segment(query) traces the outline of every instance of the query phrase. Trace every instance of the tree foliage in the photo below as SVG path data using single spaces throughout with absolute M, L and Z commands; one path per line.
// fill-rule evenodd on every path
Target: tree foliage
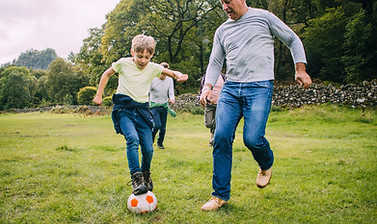
M 89 29 L 88 37 L 83 40 L 83 45 L 78 53 L 69 55 L 70 62 L 57 57 L 55 50 L 48 48 L 42 51 L 28 50 L 11 63 L 0 65 L 0 109 L 29 107 L 40 104 L 78 104 L 78 91 L 86 86 L 96 86 L 102 74 L 114 62 L 121 58 L 130 56 L 131 40 L 137 34 L 153 35 L 157 43 L 156 50 L 152 61 L 157 63 L 168 62 L 171 69 L 181 71 L 189 75 L 189 81 L 175 85 L 177 95 L 188 92 L 197 93 L 200 85 L 200 79 L 205 72 L 211 51 L 214 31 L 228 18 L 222 9 L 221 0 L 122 0 L 106 17 L 107 21 L 101 27 Z M 375 41 L 377 34 L 377 2 L 372 0 L 247 0 L 248 6 L 266 9 L 274 13 L 300 36 L 304 43 L 308 60 L 307 71 L 315 79 L 340 83 L 354 83 L 377 78 L 377 41 Z M 294 67 L 290 52 L 278 39 L 275 45 L 275 80 L 294 82 Z M 105 97 L 114 94 L 119 78 L 115 75 L 110 78 L 105 90 Z M 111 97 L 107 97 L 109 104 L 111 106 Z
M 9 67 L 3 71 L 0 80 L 0 109 L 22 108 L 31 106 L 33 103 L 33 90 L 35 85 L 35 81 L 30 74 L 30 71 L 25 67 Z
M 57 58 L 57 54 L 56 54 L 55 50 L 51 49 L 52 48 L 47 48 L 47 49 L 40 51 L 33 49 L 28 50 L 24 53 L 21 53 L 17 60 L 16 59 L 14 65 L 19 66 L 25 66 L 29 68 L 30 69 L 34 69 L 47 70 L 50 63 Z
M 77 71 L 70 62 L 66 62 L 63 58 L 58 58 L 49 65 L 50 70 L 46 81 L 47 91 L 49 96 L 52 101 L 61 104 L 77 104 L 77 93 L 79 89 L 87 85 L 89 79 L 87 75 L 80 71 Z
M 377 66 L 375 62 L 377 58 L 377 43 L 375 39 L 377 25 L 375 21 L 376 15 L 368 14 L 363 5 L 353 3 L 358 1 L 349 1 L 335 8 L 330 8 L 320 17 L 311 19 L 305 29 L 304 40 L 309 62 L 308 69 L 309 73 L 314 77 L 340 83 L 354 83 L 377 78 Z

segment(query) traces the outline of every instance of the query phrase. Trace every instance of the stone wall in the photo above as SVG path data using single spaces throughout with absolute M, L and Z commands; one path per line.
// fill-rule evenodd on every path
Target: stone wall
M 274 88 L 272 104 L 276 107 L 282 107 L 295 108 L 300 107 L 303 105 L 317 105 L 325 103 L 332 103 L 345 105 L 349 105 L 354 107 L 358 106 L 367 107 L 377 107 L 377 80 L 370 82 L 364 82 L 358 85 L 352 84 L 343 85 L 338 88 L 332 85 L 316 84 L 312 84 L 309 88 L 305 90 L 300 85 L 280 86 L 275 86 Z M 192 94 L 183 94 L 177 97 L 174 107 L 175 110 L 187 110 L 187 105 L 199 106 L 198 95 Z
M 276 107 L 289 108 L 296 108 L 305 105 L 317 105 L 325 103 L 332 103 L 357 107 L 377 107 L 377 80 L 370 82 L 364 82 L 358 85 L 352 84 L 343 85 L 338 88 L 332 85 L 316 84 L 311 85 L 311 87 L 305 90 L 300 85 L 280 86 L 274 86 L 272 105 Z M 73 106 L 59 106 L 38 108 L 20 109 L 13 109 L 6 112 L 26 112 L 49 111 L 53 113 L 76 113 L 83 114 L 87 116 L 91 116 L 102 115 L 111 113 L 111 108 L 95 106 L 71 105 Z M 203 114 L 203 107 L 200 106 L 197 94 L 188 93 L 177 96 L 175 104 L 171 107 L 177 111 L 181 111 L 190 112 L 196 114 Z

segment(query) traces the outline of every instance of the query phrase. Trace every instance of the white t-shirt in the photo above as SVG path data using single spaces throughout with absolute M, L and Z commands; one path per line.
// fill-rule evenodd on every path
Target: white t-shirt
M 159 76 L 163 72 L 163 67 L 159 64 L 150 61 L 144 69 L 140 70 L 134 62 L 132 57 L 128 58 L 122 58 L 116 62 L 115 61 L 112 65 L 113 70 L 119 73 L 118 87 L 116 93 L 121 94 L 127 95 L 137 102 L 143 103 L 148 102 L 148 95 L 151 84 L 154 78 Z

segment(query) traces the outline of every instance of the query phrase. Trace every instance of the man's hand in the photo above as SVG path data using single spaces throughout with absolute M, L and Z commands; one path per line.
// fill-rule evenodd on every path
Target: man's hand
M 301 73 L 296 73 L 296 74 L 295 78 L 298 83 L 302 86 L 303 86 L 304 89 L 307 89 L 312 83 L 312 81 L 309 75 L 305 72 Z
M 206 106 L 209 101 L 210 97 L 211 97 L 212 93 L 211 87 L 205 86 L 202 91 L 202 94 L 200 96 L 200 100 L 199 100 L 202 105 L 205 106 Z
M 296 63 L 295 68 L 296 69 L 295 80 L 305 89 L 307 89 L 312 83 L 312 81 L 309 75 L 307 74 L 306 69 L 306 65 L 303 63 Z

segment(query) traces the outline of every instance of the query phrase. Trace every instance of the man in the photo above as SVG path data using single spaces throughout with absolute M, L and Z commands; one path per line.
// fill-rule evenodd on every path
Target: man
M 247 7 L 245 0 L 221 0 L 224 10 L 230 18 L 220 26 L 215 33 L 213 46 L 206 74 L 206 82 L 199 101 L 206 106 L 206 101 L 211 95 L 212 89 L 222 69 L 224 60 L 226 60 L 227 78 L 220 95 L 218 102 L 216 118 L 216 127 L 213 154 L 213 173 L 212 186 L 214 190 L 211 198 L 201 209 L 205 211 L 216 210 L 225 204 L 230 198 L 230 191 L 232 156 L 232 146 L 238 122 L 244 117 L 243 137 L 245 146 L 249 149 L 260 168 L 256 182 L 258 187 L 262 188 L 269 184 L 274 157 L 268 141 L 264 136 L 267 121 L 271 106 L 274 74 L 274 37 L 279 38 L 291 51 L 296 71 L 296 80 L 307 89 L 311 84 L 311 78 L 306 72 L 306 61 L 305 52 L 301 41 L 291 29 L 273 14 L 265 10 Z

